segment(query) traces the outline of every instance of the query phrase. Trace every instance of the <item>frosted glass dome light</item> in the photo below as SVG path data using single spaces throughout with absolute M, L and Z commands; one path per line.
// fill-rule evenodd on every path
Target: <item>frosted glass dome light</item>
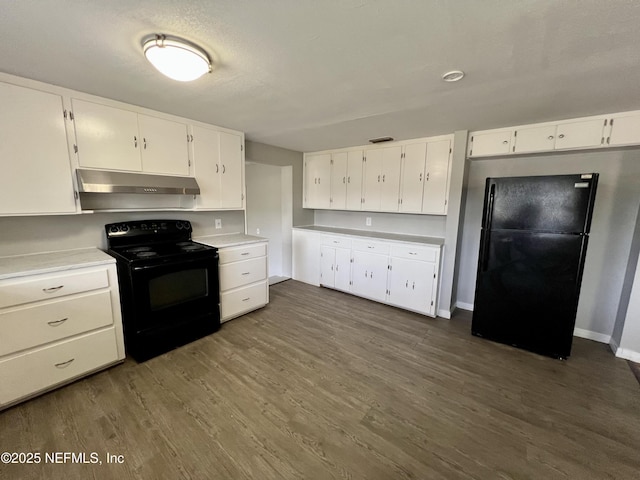
M 162 34 L 158 34 L 143 41 L 143 51 L 148 61 L 159 71 L 166 76 L 172 79 L 185 82 L 195 80 L 206 73 L 210 73 L 212 69 L 211 61 L 205 51 L 199 47 L 185 40 L 175 37 L 170 37 Z

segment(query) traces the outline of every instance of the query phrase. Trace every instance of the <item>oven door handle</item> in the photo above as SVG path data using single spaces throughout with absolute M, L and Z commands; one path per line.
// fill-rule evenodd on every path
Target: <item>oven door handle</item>
M 140 265 L 132 267 L 132 272 L 142 272 L 171 267 L 180 266 L 182 271 L 183 270 L 189 269 L 191 265 L 195 265 L 197 267 L 210 267 L 214 266 L 208 263 L 214 261 L 217 266 L 218 255 L 217 253 L 209 257 L 185 261 L 184 259 L 176 261 L 173 261 L 151 265 Z

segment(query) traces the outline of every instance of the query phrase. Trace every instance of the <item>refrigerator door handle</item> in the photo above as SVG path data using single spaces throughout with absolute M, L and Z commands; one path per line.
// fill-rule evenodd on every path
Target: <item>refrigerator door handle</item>
M 484 229 L 489 230 L 491 226 L 493 214 L 494 205 L 495 189 L 495 184 L 491 184 L 487 206 L 486 216 L 484 220 Z
M 490 239 L 490 230 L 484 229 L 482 233 L 482 268 L 481 272 L 486 272 L 488 268 L 489 261 Z

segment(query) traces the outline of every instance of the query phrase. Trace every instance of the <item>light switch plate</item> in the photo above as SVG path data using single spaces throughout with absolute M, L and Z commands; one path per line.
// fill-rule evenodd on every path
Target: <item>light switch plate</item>
M 221 229 L 222 227 L 221 219 L 215 219 L 215 229 Z
M 366 226 L 371 226 L 372 224 L 372 218 L 370 217 L 366 217 Z

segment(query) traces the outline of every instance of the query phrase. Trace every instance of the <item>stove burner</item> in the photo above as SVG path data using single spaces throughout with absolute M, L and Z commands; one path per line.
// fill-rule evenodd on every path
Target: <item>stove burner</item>
M 202 246 L 198 245 L 185 245 L 187 246 L 182 246 L 182 250 L 185 251 L 190 251 L 199 250 L 203 248 Z M 178 245 L 180 245 L 179 243 Z
M 152 257 L 157 255 L 157 252 L 149 251 L 140 251 L 136 253 L 136 255 L 137 257 L 142 258 Z
M 136 247 L 129 249 L 127 249 L 126 252 L 134 253 L 147 252 L 151 250 L 151 247 L 147 246 L 138 246 L 140 247 Z

